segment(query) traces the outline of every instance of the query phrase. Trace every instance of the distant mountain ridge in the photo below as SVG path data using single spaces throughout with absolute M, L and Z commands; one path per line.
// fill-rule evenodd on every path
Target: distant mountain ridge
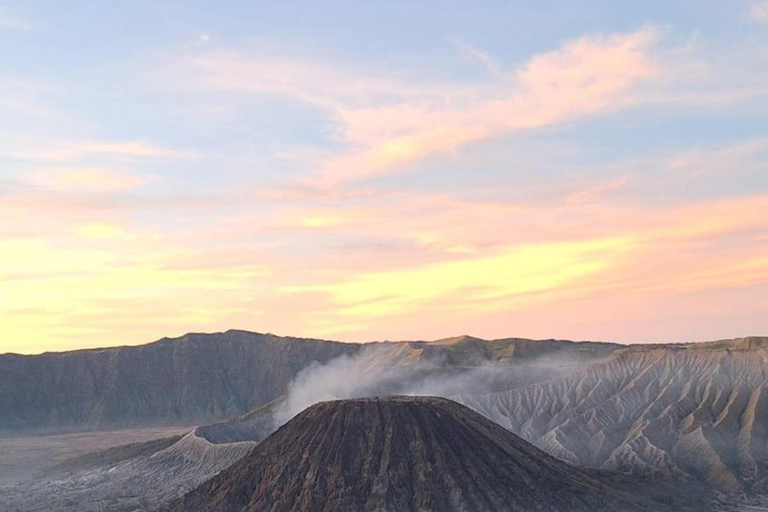
M 326 341 L 288 338 L 242 331 L 230 331 L 217 334 L 190 334 L 174 339 L 164 339 L 146 345 L 43 354 L 35 356 L 0 355 L 0 431 L 36 429 L 44 430 L 122 427 L 144 425 L 203 423 L 237 416 L 269 402 L 284 392 L 297 373 L 312 363 L 323 363 L 342 355 L 355 353 L 359 346 Z
M 671 353 L 699 350 L 734 351 L 761 351 L 768 346 L 768 338 L 753 337 L 696 344 L 638 345 L 552 340 L 539 341 L 517 338 L 487 340 L 466 336 L 434 341 L 390 342 L 353 344 L 232 330 L 223 333 L 190 334 L 174 339 L 165 338 L 146 345 L 84 350 L 28 356 L 10 354 L 0 355 L 0 434 L 24 431 L 62 431 L 178 424 L 202 425 L 236 418 L 285 395 L 297 375 L 309 366 L 325 364 L 342 356 L 354 357 L 365 349 L 374 351 L 370 361 L 378 369 L 393 367 L 417 367 L 446 372 L 492 364 L 501 380 L 490 389 L 471 389 L 466 392 L 509 390 L 562 376 L 583 366 L 605 361 L 618 354 L 665 350 Z M 559 359 L 571 361 L 568 368 L 552 367 L 539 362 Z
M 29 356 L 12 354 L 0 355 L 0 432 L 76 430 L 174 424 L 203 424 L 238 417 L 283 395 L 299 372 L 313 364 L 322 364 L 343 355 L 352 356 L 365 347 L 381 347 L 381 365 L 406 361 L 429 362 L 436 365 L 471 365 L 486 361 L 523 360 L 561 352 L 585 353 L 587 358 L 605 356 L 622 345 L 583 342 L 551 341 L 542 342 L 520 339 L 485 341 L 465 336 L 436 342 L 387 342 L 367 344 L 353 344 L 322 340 L 286 337 L 236 330 L 203 335 L 195 333 L 172 339 L 167 338 L 145 345 L 83 350 Z

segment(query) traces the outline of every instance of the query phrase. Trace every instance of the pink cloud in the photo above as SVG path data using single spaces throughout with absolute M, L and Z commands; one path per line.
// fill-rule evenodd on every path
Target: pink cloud
M 35 29 L 34 25 L 16 14 L 10 12 L 4 7 L 0 5 L 0 30 L 25 31 L 30 31 Z
M 4 280 L 3 290 L 16 299 L 0 306 L 0 312 L 11 308 L 42 309 L 5 326 L 6 333 L 28 332 L 37 324 L 39 336 L 68 339 L 66 327 L 94 328 L 94 342 L 123 331 L 115 328 L 136 315 L 145 319 L 142 329 L 130 331 L 133 338 L 109 338 L 115 342 L 138 342 L 179 331 L 239 327 L 295 334 L 338 336 L 348 340 L 389 337 L 401 332 L 417 338 L 440 333 L 447 316 L 469 329 L 477 317 L 496 317 L 492 335 L 524 334 L 499 315 L 510 318 L 527 311 L 560 311 L 568 315 L 587 300 L 597 312 L 619 297 L 627 301 L 657 301 L 670 295 L 765 285 L 768 274 L 767 220 L 754 213 L 768 210 L 768 197 L 762 196 L 647 209 L 608 201 L 560 201 L 544 205 L 462 200 L 456 197 L 394 194 L 356 204 L 280 205 L 243 211 L 239 216 L 202 215 L 185 230 L 141 226 L 115 218 L 98 226 L 92 223 L 103 214 L 61 211 L 55 203 L 40 202 L 24 216 L 39 227 L 49 217 L 65 223 L 50 227 L 54 235 L 0 237 L 4 255 L 1 270 L 26 279 Z M 21 218 L 11 202 L 0 203 L 4 219 Z M 727 251 L 710 250 L 723 240 L 738 245 Z M 78 330 L 72 338 L 91 339 Z M 543 325 L 538 332 L 545 336 L 551 326 Z M 62 310 L 62 293 L 70 299 Z M 299 304 L 303 315 L 294 314 Z
M 239 52 L 212 51 L 198 56 L 187 56 L 171 66 L 176 86 L 212 90 L 282 94 L 322 107 L 340 124 L 336 134 L 347 148 L 324 161 L 300 183 L 315 189 L 334 189 L 338 184 L 362 180 L 382 174 L 407 172 L 407 164 L 438 154 L 449 153 L 475 141 L 511 132 L 557 125 L 580 117 L 600 114 L 632 105 L 636 102 L 635 89 L 645 82 L 659 78 L 664 69 L 654 50 L 660 36 L 657 28 L 645 27 L 626 34 L 590 35 L 566 42 L 558 49 L 535 56 L 510 72 L 496 71 L 486 83 L 428 83 L 415 79 L 411 81 L 374 72 L 292 59 L 283 60 Z M 491 57 L 475 52 L 487 65 Z
M 346 138 L 363 147 L 327 161 L 320 170 L 319 181 L 327 183 L 353 181 L 389 172 L 402 172 L 401 165 L 438 153 L 451 152 L 466 144 L 506 132 L 555 125 L 575 118 L 625 107 L 633 103 L 631 88 L 658 75 L 660 71 L 651 51 L 658 38 L 658 31 L 652 28 L 645 28 L 633 33 L 607 36 L 587 36 L 565 44 L 558 50 L 533 57 L 506 81 L 492 90 L 489 98 L 478 90 L 473 94 L 464 94 L 460 102 L 445 105 L 405 104 L 362 109 L 342 109 L 340 116 L 346 127 Z
M 104 141 L 96 140 L 74 141 L 50 141 L 36 140 L 22 145 L 22 149 L 0 152 L 0 156 L 21 160 L 67 162 L 76 162 L 84 158 L 92 156 L 108 156 L 139 160 L 152 159 L 181 159 L 195 157 L 199 154 L 192 150 L 181 150 L 162 147 L 152 143 L 143 141 Z
M 768 24 L 768 1 L 762 0 L 757 0 L 750 3 L 749 15 L 749 19 L 755 23 L 764 24 Z
M 25 175 L 24 181 L 32 185 L 53 191 L 78 194 L 111 193 L 137 188 L 152 179 L 143 175 L 98 168 L 54 168 L 31 172 Z

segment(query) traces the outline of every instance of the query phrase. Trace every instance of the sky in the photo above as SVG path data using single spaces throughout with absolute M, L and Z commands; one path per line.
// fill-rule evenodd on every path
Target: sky
M 710 340 L 768 333 L 768 0 L 566 1 L 195 1 L 72 2 L 0 0 L 0 352 L 32 353 L 149 342 L 167 336 L 238 329 L 349 341 L 436 339 L 463 334 L 487 338 L 520 337 L 655 343 Z

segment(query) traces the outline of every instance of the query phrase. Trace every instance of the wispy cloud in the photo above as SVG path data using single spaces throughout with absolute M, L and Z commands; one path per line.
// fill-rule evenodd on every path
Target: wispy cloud
M 518 218 L 537 218 L 543 230 L 530 235 L 529 241 L 508 245 L 517 228 L 511 208 L 503 214 L 501 208 L 487 210 L 485 220 L 498 231 L 485 234 L 485 243 L 478 245 L 479 240 L 467 230 L 483 223 L 475 216 L 462 225 L 460 215 L 455 216 L 456 226 L 438 220 L 426 231 L 442 242 L 442 249 L 464 245 L 468 252 L 453 252 L 452 260 L 424 263 L 388 270 L 354 272 L 348 264 L 343 272 L 304 277 L 308 280 L 321 279 L 317 284 L 285 288 L 286 293 L 318 293 L 327 297 L 327 304 L 315 300 L 315 307 L 305 313 L 315 327 L 326 335 L 339 334 L 349 329 L 360 333 L 384 328 L 381 323 L 397 322 L 428 312 L 431 318 L 438 312 L 454 311 L 464 317 L 500 311 L 511 312 L 532 307 L 537 303 L 553 305 L 587 298 L 649 296 L 768 284 L 768 261 L 761 235 L 768 231 L 768 223 L 753 213 L 768 207 L 768 198 L 760 196 L 743 200 L 718 201 L 661 209 L 649 216 L 644 208 L 605 206 L 592 211 L 564 206 L 517 211 Z M 421 228 L 412 226 L 403 218 L 401 223 L 390 220 L 388 225 L 403 236 L 416 235 Z M 743 249 L 724 253 L 705 249 L 739 239 Z M 463 204 L 456 209 L 472 217 L 472 207 Z M 511 220 L 511 226 L 502 226 L 493 220 L 500 217 Z M 575 215 L 590 217 L 568 222 Z M 421 249 L 423 258 L 429 258 L 427 250 Z M 494 236 L 497 243 L 485 246 Z M 556 218 L 566 221 L 558 227 Z
M 487 53 L 470 45 L 465 42 L 455 38 L 451 38 L 450 41 L 458 51 L 460 55 L 466 58 L 470 61 L 480 64 L 487 72 L 496 77 L 504 77 L 504 71 L 500 63 L 494 57 Z
M 544 205 L 465 200 L 457 197 L 397 194 L 353 205 L 331 204 L 324 208 L 276 205 L 264 212 L 255 207 L 229 219 L 223 211 L 176 213 L 168 221 L 177 228 L 182 219 L 194 226 L 183 230 L 136 224 L 130 217 L 103 204 L 100 209 L 62 209 L 57 201 L 39 201 L 20 211 L 18 202 L 0 202 L 1 218 L 11 226 L 21 219 L 39 229 L 48 224 L 50 233 L 0 236 L 0 267 L 3 295 L 16 298 L 0 305 L 0 311 L 45 309 L 33 315 L 13 314 L 14 320 L 3 327 L 9 332 L 29 332 L 36 317 L 38 338 L 100 342 L 120 323 L 141 316 L 142 328 L 129 330 L 133 337 L 198 329 L 224 329 L 235 325 L 295 334 L 342 336 L 347 340 L 390 335 L 398 324 L 413 330 L 418 320 L 431 332 L 449 316 L 457 321 L 481 315 L 508 314 L 539 308 L 578 308 L 578 300 L 611 301 L 611 297 L 643 297 L 650 301 L 669 294 L 751 286 L 765 282 L 768 275 L 765 241 L 768 225 L 756 212 L 768 209 L 768 197 L 758 196 L 649 208 L 606 201 L 570 200 L 570 196 Z M 74 318 L 81 331 L 63 334 Z M 725 241 L 739 250 L 718 251 Z M 611 193 L 611 182 L 597 195 Z M 126 177 L 127 188 L 137 184 Z M 372 245 L 355 249 L 355 243 Z
M 85 194 L 118 192 L 135 188 L 147 182 L 151 178 L 137 174 L 97 168 L 55 168 L 30 172 L 25 175 L 24 181 L 29 184 L 43 189 L 60 193 L 66 193 Z
M 60 119 L 61 111 L 49 101 L 57 92 L 56 88 L 47 83 L 19 77 L 0 76 L 0 115 L 10 119 L 19 114 L 24 119 L 33 120 L 37 122 L 48 122 L 52 119 Z
M 323 189 L 384 174 L 406 172 L 408 164 L 430 156 L 453 151 L 469 143 L 509 132 L 552 126 L 577 118 L 607 112 L 635 104 L 633 88 L 662 72 L 652 50 L 660 38 L 659 29 L 646 27 L 627 34 L 590 35 L 565 43 L 558 49 L 535 56 L 518 67 L 505 73 L 492 58 L 465 45 L 461 47 L 493 70 L 491 81 L 471 85 L 456 83 L 432 84 L 377 75 L 362 70 L 348 71 L 329 65 L 291 60 L 256 58 L 237 52 L 214 52 L 186 59 L 187 71 L 181 70 L 178 80 L 213 90 L 285 94 L 324 108 L 340 124 L 337 135 L 347 148 L 320 165 L 304 182 L 305 186 Z
M 159 332 L 181 334 L 193 325 L 209 330 L 225 330 L 238 315 L 254 318 L 260 314 L 249 297 L 258 280 L 270 272 L 265 265 L 220 266 L 216 268 L 168 268 L 170 261 L 189 254 L 168 248 L 162 241 L 110 236 L 104 237 L 105 232 L 100 228 L 96 234 L 92 229 L 74 236 L 89 235 L 91 245 L 55 243 L 42 239 L 0 240 L 0 314 L 4 319 L 0 333 L 10 344 L 3 345 L 2 350 L 40 351 L 54 344 L 60 349 L 99 345 L 122 338 L 116 329 L 132 337 L 151 339 Z M 157 315 L 163 309 L 167 315 Z
M 749 13 L 749 19 L 755 23 L 764 24 L 768 24 L 768 1 L 762 0 L 759 0 L 750 2 Z
M 115 240 L 129 238 L 130 236 L 127 232 L 120 228 L 111 224 L 103 223 L 88 223 L 77 226 L 70 231 L 79 236 L 92 239 Z
M 509 51 L 500 45 L 506 36 L 448 27 L 455 39 L 433 36 L 443 47 L 400 46 L 383 57 L 364 45 L 352 51 L 303 47 L 295 38 L 255 39 L 243 32 L 189 32 L 168 50 L 155 52 L 144 47 L 129 61 L 112 61 L 114 47 L 100 49 L 76 74 L 45 68 L 46 85 L 23 75 L 36 68 L 25 64 L 0 81 L 0 159 L 0 309 L 2 338 L 61 346 L 145 341 L 186 331 L 243 327 L 289 334 L 340 336 L 349 341 L 386 337 L 428 337 L 482 328 L 491 335 L 590 335 L 619 318 L 628 322 L 615 331 L 646 333 L 665 303 L 675 312 L 674 294 L 689 293 L 690 324 L 700 324 L 721 290 L 768 290 L 768 225 L 765 220 L 768 150 L 761 121 L 767 94 L 762 30 L 747 31 L 754 40 L 718 45 L 669 28 L 645 25 L 636 18 L 606 30 L 564 40 L 562 26 L 532 41 L 540 53 L 520 56 L 519 38 L 509 37 Z M 756 300 L 733 299 L 732 309 L 755 311 L 759 324 L 766 294 Z M 218 20 L 202 20 L 194 26 L 224 28 Z M 145 44 L 169 38 L 150 33 Z M 644 310 L 644 318 L 617 303 Z
M 75 162 L 91 156 L 114 156 L 132 159 L 177 159 L 194 158 L 199 155 L 198 151 L 168 148 L 144 141 L 108 141 L 98 140 L 64 141 L 58 140 L 48 141 L 36 140 L 19 149 L 0 151 L 0 157 L 22 160 L 62 162 Z
M 715 149 L 698 150 L 686 151 L 668 160 L 664 167 L 672 171 L 685 172 L 689 177 L 709 175 L 718 173 L 739 171 L 746 172 L 751 170 L 764 169 L 768 166 L 768 139 L 754 139 Z
M 158 73 L 165 84 L 183 88 L 193 87 L 199 90 L 224 91 L 252 94 L 280 94 L 293 97 L 306 102 L 333 110 L 352 105 L 366 105 L 373 102 L 392 101 L 422 97 L 431 94 L 424 84 L 415 84 L 395 78 L 381 76 L 365 70 L 347 68 L 342 65 L 298 58 L 280 58 L 270 54 L 237 50 L 215 49 L 201 54 L 184 56 L 170 55 L 163 66 L 167 71 Z
M 418 72 L 384 71 L 373 66 L 359 68 L 315 59 L 281 58 L 252 51 L 216 50 L 174 58 L 168 65 L 170 76 L 163 75 L 164 84 L 201 91 L 286 96 L 319 108 L 327 115 L 327 131 L 335 138 L 338 145 L 304 167 L 302 174 L 261 193 L 276 198 L 301 200 L 338 198 L 349 184 L 359 185 L 376 177 L 407 174 L 428 167 L 435 157 L 452 158 L 470 145 L 492 138 L 521 136 L 642 105 L 657 108 L 724 108 L 767 97 L 764 82 L 755 72 L 724 56 L 710 62 L 700 54 L 705 50 L 694 36 L 677 45 L 665 43 L 670 30 L 650 25 L 628 33 L 587 34 L 507 69 L 491 56 L 458 40 L 451 41 L 464 56 L 484 66 L 489 72 L 484 78 L 474 82 L 444 78 L 438 81 L 425 80 Z
M 583 277 L 603 270 L 614 262 L 615 258 L 624 251 L 631 240 L 621 238 L 570 243 L 541 244 L 508 248 L 495 255 L 474 257 L 416 268 L 358 275 L 349 280 L 318 287 L 285 288 L 288 293 L 319 291 L 330 294 L 333 302 L 334 316 L 371 319 L 378 317 L 390 317 L 430 305 L 450 309 L 472 308 L 474 304 L 487 311 L 490 303 L 503 299 L 504 307 L 509 307 L 510 298 L 570 285 Z
M 0 6 L 0 30 L 26 31 L 30 31 L 35 29 L 34 25 L 30 23 L 23 18 L 11 12 L 6 8 Z

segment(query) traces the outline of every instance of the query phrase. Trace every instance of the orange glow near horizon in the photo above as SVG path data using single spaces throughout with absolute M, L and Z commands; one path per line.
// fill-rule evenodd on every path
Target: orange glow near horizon
M 511 29 L 493 36 L 476 31 L 428 35 L 435 48 L 387 47 L 386 59 L 366 45 L 327 48 L 286 37 L 267 42 L 247 33 L 222 39 L 213 34 L 187 41 L 154 38 L 121 62 L 105 61 L 83 70 L 87 56 L 68 54 L 77 71 L 52 78 L 57 70 L 20 68 L 0 78 L 0 352 L 31 353 L 142 343 L 168 336 L 233 329 L 360 342 L 388 339 L 437 339 L 465 333 L 487 338 L 513 337 L 583 339 L 628 342 L 690 341 L 768 333 L 768 121 L 762 122 L 768 89 L 768 57 L 761 51 L 764 24 L 736 12 L 742 41 L 726 44 L 669 25 L 626 19 L 623 31 L 531 33 Z M 45 25 L 23 33 L 29 52 L 46 44 Z
M 0 242 L 2 335 L 4 351 L 27 353 L 107 345 L 134 344 L 191 331 L 217 331 L 232 328 L 355 341 L 405 337 L 410 328 L 418 338 L 447 336 L 440 319 L 467 319 L 465 326 L 476 326 L 475 318 L 567 307 L 572 314 L 583 303 L 612 302 L 616 296 L 650 302 L 674 294 L 768 285 L 768 240 L 762 238 L 737 252 L 701 256 L 699 246 L 766 229 L 766 220 L 752 214 L 768 206 L 768 197 L 744 201 L 716 202 L 647 215 L 642 211 L 600 209 L 592 214 L 608 236 L 598 239 L 552 223 L 552 233 L 540 231 L 541 240 L 502 247 L 489 247 L 457 219 L 448 224 L 441 216 L 434 217 L 435 225 L 410 221 L 407 213 L 393 210 L 367 211 L 360 224 L 344 223 L 335 218 L 298 212 L 297 226 L 290 225 L 288 214 L 281 215 L 285 233 L 322 228 L 325 235 L 352 236 L 376 218 L 387 219 L 387 228 L 423 247 L 421 259 L 398 265 L 374 252 L 351 259 L 327 255 L 321 268 L 313 266 L 310 257 L 270 258 L 268 253 L 257 266 L 233 253 L 209 253 L 206 247 L 169 250 L 175 239 L 100 225 L 79 226 L 53 243 L 45 238 Z M 455 211 L 471 214 L 467 222 L 492 225 L 505 215 L 503 205 L 492 208 L 439 201 L 448 217 Z M 500 327 L 481 326 L 480 333 L 494 337 L 528 335 L 546 337 L 547 327 L 532 331 L 530 324 L 512 333 L 500 322 Z M 394 208 L 421 208 L 408 200 Z M 584 310 L 582 314 L 599 316 L 599 310 Z M 539 208 L 533 207 L 522 217 L 535 215 Z M 213 227 L 209 239 L 222 236 Z M 461 244 L 465 251 L 451 250 Z M 349 219 L 363 214 L 350 212 Z

